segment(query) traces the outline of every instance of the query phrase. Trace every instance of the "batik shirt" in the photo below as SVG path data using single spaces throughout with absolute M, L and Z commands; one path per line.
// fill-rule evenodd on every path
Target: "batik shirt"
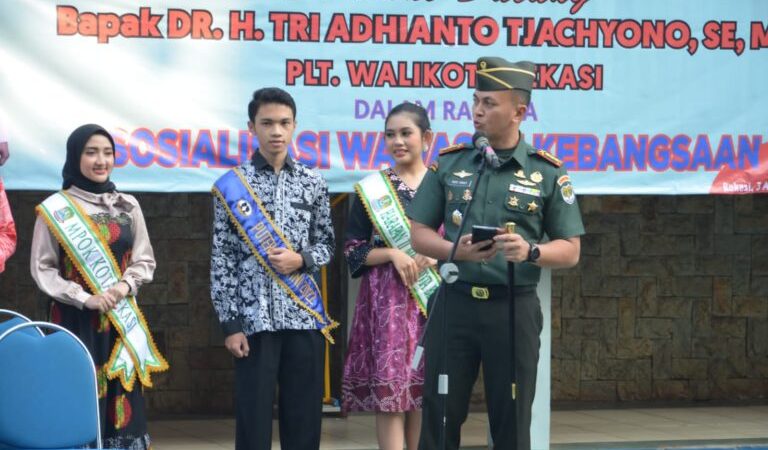
M 261 265 L 238 233 L 220 200 L 214 195 L 214 217 L 211 264 L 211 295 L 214 307 L 226 336 L 239 332 L 249 335 L 264 331 L 316 329 L 315 319 L 306 310 L 299 306 Z M 281 171 L 277 174 L 260 153 L 256 152 L 252 160 L 239 167 L 245 178 L 278 228 L 296 252 L 301 254 L 304 263 L 300 271 L 315 275 L 323 265 L 329 263 L 334 247 L 334 237 L 326 182 L 318 173 L 288 157 Z

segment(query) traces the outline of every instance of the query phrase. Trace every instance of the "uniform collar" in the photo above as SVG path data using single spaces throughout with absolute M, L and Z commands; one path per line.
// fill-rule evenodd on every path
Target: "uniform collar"
M 523 132 L 519 132 L 519 139 L 517 145 L 514 149 L 504 151 L 512 151 L 513 153 L 511 158 L 501 164 L 501 167 L 505 167 L 510 164 L 510 161 L 515 160 L 517 164 L 520 168 L 526 169 L 529 156 L 537 151 L 525 141 Z M 478 162 L 481 157 L 480 153 L 476 153 L 475 158 Z
M 259 150 L 253 153 L 252 159 L 252 163 L 255 169 L 260 170 L 267 168 L 275 169 L 271 165 L 263 156 Z M 290 153 L 288 153 L 285 160 L 284 167 L 288 168 L 289 170 L 293 170 L 295 167 L 295 161 L 291 158 Z

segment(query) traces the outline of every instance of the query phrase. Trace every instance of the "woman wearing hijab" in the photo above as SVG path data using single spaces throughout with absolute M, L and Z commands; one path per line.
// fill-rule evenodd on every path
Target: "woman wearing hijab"
M 77 335 L 90 351 L 96 365 L 98 382 L 103 443 L 105 448 L 148 449 L 151 445 L 147 431 L 142 390 L 151 385 L 151 372 L 167 370 L 167 364 L 156 348 L 136 301 L 136 294 L 143 284 L 151 281 L 156 264 L 140 205 L 133 196 L 119 192 L 110 178 L 115 159 L 114 140 L 102 126 L 90 124 L 77 128 L 68 138 L 66 160 L 63 170 L 63 190 L 52 195 L 38 206 L 31 251 L 31 273 L 39 288 L 50 297 L 50 320 L 65 327 Z

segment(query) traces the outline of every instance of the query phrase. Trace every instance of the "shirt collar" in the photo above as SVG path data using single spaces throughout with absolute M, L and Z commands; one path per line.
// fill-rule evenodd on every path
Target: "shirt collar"
M 261 153 L 258 150 L 253 153 L 252 159 L 252 163 L 255 169 L 260 170 L 267 168 L 274 169 L 269 162 L 265 159 Z M 284 167 L 288 168 L 289 170 L 293 170 L 295 167 L 295 162 L 291 157 L 289 152 L 286 156 Z
M 515 160 L 518 166 L 524 169 L 526 168 L 529 155 L 535 153 L 535 149 L 525 141 L 523 132 L 519 132 L 519 138 L 517 146 L 513 149 L 504 149 L 504 151 L 509 151 L 513 152 L 512 157 L 501 164 L 501 168 L 507 166 L 511 160 Z M 482 156 L 479 152 L 474 156 L 478 162 Z

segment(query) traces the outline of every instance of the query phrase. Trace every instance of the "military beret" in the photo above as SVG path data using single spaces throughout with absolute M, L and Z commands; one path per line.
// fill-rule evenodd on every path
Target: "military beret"
M 536 67 L 532 62 L 524 61 L 512 63 L 502 58 L 496 57 L 482 57 L 478 59 L 476 71 L 477 77 L 477 91 L 493 91 L 517 89 L 526 91 L 530 93 L 536 76 Z

